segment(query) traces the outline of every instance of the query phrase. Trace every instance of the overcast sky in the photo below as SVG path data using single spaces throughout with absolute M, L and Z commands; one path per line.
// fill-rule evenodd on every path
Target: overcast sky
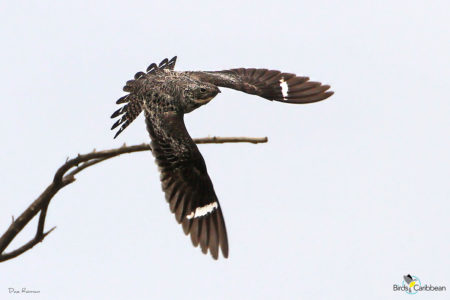
M 211 103 L 186 116 L 186 124 L 192 136 L 269 136 L 269 144 L 199 145 L 223 209 L 229 237 L 230 258 L 215 261 L 193 246 L 171 214 L 160 187 L 159 174 L 150 153 L 139 153 L 113 159 L 79 174 L 76 182 L 63 190 L 51 201 L 46 227 L 58 226 L 43 242 L 22 256 L 0 265 L 0 299 L 400 299 L 405 293 L 392 291 L 393 284 L 400 284 L 405 273 L 419 277 L 422 284 L 447 285 L 447 292 L 422 294 L 422 299 L 450 299 L 450 184 L 450 100 L 448 94 L 450 71 L 450 1 L 196 1 L 0 1 L 0 48 L 1 128 L 0 232 L 6 230 L 12 215 L 17 216 L 48 186 L 57 168 L 71 155 L 149 141 L 142 115 L 114 141 L 109 117 L 116 108 L 115 101 L 123 94 L 122 85 L 150 64 L 178 54 L 177 70 L 218 70 L 239 67 L 270 68 L 303 75 L 332 86 L 335 95 L 323 102 L 305 105 L 287 105 L 225 89 Z M 7 288 L 38 290 L 39 295 L 11 295 Z M 34 234 L 34 222 L 12 246 L 18 246 Z

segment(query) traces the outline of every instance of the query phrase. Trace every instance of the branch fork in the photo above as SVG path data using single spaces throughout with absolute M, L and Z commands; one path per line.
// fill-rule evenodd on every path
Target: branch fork
M 124 143 L 121 147 L 108 150 L 98 151 L 94 148 L 92 152 L 85 154 L 78 154 L 77 157 L 71 159 L 68 157 L 65 162 L 56 172 L 52 182 L 32 204 L 16 219 L 12 215 L 12 222 L 6 231 L 0 238 L 0 263 L 16 257 L 26 252 L 45 239 L 56 227 L 52 227 L 49 231 L 44 232 L 46 215 L 50 202 L 59 190 L 72 183 L 76 180 L 75 175 L 89 167 L 114 157 L 124 154 L 147 151 L 151 151 L 150 145 L 145 143 L 138 145 L 128 146 Z M 39 219 L 35 236 L 25 244 L 10 252 L 5 252 L 6 249 L 16 237 L 24 228 L 39 212 Z M 265 143 L 268 141 L 267 137 L 260 138 L 244 137 L 214 137 L 198 138 L 193 140 L 198 144 L 246 143 Z

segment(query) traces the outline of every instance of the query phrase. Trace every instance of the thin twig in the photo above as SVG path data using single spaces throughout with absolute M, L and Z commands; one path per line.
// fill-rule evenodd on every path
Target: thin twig
M 58 191 L 75 181 L 75 175 L 89 167 L 114 157 L 124 154 L 146 151 L 151 151 L 150 144 L 144 144 L 129 146 L 124 145 L 118 148 L 108 150 L 98 151 L 95 148 L 92 152 L 85 154 L 78 154 L 76 158 L 71 159 L 67 158 L 65 162 L 56 172 L 54 176 L 53 181 L 31 205 L 15 220 L 12 216 L 12 222 L 6 231 L 0 238 L 0 262 L 14 258 L 29 250 L 44 239 L 50 233 L 57 227 L 55 227 L 44 233 L 46 215 L 49 204 Z M 20 247 L 10 252 L 6 253 L 6 249 L 14 239 L 24 228 L 40 211 L 40 215 L 35 236 L 29 241 Z M 267 143 L 267 137 L 260 138 L 242 137 L 214 137 L 199 138 L 193 140 L 198 144 L 206 144 L 210 143 L 214 144 L 231 143 Z
M 241 137 L 220 137 L 212 136 L 214 137 L 198 138 L 194 141 L 198 144 L 219 143 L 251 143 L 255 144 L 260 143 L 264 143 L 268 142 L 268 138 L 266 137 L 261 138 Z

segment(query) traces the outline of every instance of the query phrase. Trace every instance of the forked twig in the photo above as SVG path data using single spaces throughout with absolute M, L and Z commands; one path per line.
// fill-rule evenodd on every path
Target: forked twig
M 78 156 L 72 159 L 67 159 L 65 163 L 56 171 L 53 181 L 33 203 L 16 219 L 12 218 L 12 222 L 6 231 L 0 238 L 0 262 L 14 258 L 29 250 L 44 239 L 47 235 L 53 231 L 56 227 L 52 228 L 44 233 L 46 214 L 51 200 L 59 190 L 72 183 L 76 180 L 74 175 L 89 167 L 114 157 L 124 154 L 146 151 L 151 151 L 150 144 L 144 144 L 129 146 L 124 145 L 119 148 L 100 151 L 93 150 L 92 152 Z M 29 241 L 20 247 L 10 252 L 5 252 L 6 249 L 14 239 L 23 229 L 40 211 L 39 219 L 35 236 Z M 193 140 L 198 144 L 244 143 L 265 143 L 268 141 L 267 137 L 262 138 L 242 137 L 214 137 L 199 138 Z

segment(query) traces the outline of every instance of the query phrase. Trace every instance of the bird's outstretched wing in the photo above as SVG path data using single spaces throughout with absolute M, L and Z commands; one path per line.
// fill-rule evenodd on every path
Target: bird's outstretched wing
M 269 100 L 274 100 L 289 103 L 310 103 L 320 101 L 329 97 L 334 93 L 331 91 L 326 91 L 331 87 L 328 85 L 323 85 L 319 82 L 309 81 L 309 77 L 303 77 L 288 73 L 284 73 L 275 70 L 248 68 L 233 69 L 220 71 L 202 72 L 185 72 L 199 80 L 208 82 L 218 86 L 230 88 L 252 94 L 260 96 Z
M 190 234 L 192 242 L 196 247 L 200 244 L 202 252 L 206 254 L 209 250 L 214 259 L 218 258 L 219 246 L 224 257 L 228 257 L 228 243 L 226 229 L 221 208 L 216 195 L 203 158 L 187 131 L 183 119 L 183 114 L 172 112 L 149 112 L 145 110 L 147 128 L 150 135 L 152 152 L 161 173 L 162 188 L 170 205 L 170 209 L 175 215 L 177 221 L 182 224 L 185 234 Z
M 172 70 L 174 69 L 177 57 L 176 56 L 169 60 L 166 58 L 157 65 L 153 63 L 147 68 L 146 72 L 139 72 L 135 74 L 134 79 L 127 82 L 123 89 L 126 92 L 130 93 L 120 98 L 116 102 L 116 104 L 121 104 L 126 103 L 126 104 L 114 112 L 111 116 L 111 118 L 115 118 L 121 116 L 113 125 L 111 129 L 112 130 L 121 125 L 114 137 L 115 138 L 133 121 L 139 116 L 143 109 L 143 91 L 146 87 L 145 82 L 148 78 L 150 76 L 161 70 L 168 69 Z

